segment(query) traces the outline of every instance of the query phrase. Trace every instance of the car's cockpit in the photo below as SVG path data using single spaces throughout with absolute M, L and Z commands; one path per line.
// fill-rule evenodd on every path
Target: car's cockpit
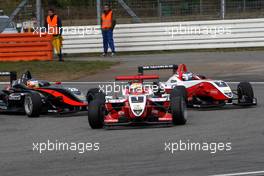
M 23 74 L 22 75 L 19 79 L 13 81 L 12 84 L 12 88 L 16 88 L 29 89 L 36 88 L 47 87 L 51 85 L 48 81 L 38 80 L 33 79 L 31 73 L 28 71 Z

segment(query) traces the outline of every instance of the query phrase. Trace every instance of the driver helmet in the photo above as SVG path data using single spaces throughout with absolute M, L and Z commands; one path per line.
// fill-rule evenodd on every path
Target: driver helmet
M 130 91 L 135 92 L 140 92 L 142 89 L 143 88 L 141 83 L 133 83 L 132 85 L 131 83 L 130 90 Z
M 27 80 L 27 85 L 26 83 L 27 87 L 32 88 L 39 88 L 40 86 L 39 85 L 39 81 L 35 80 L 29 80 L 28 82 Z
M 183 74 L 182 77 L 182 78 L 184 81 L 188 81 L 193 79 L 193 73 L 189 72 L 187 72 Z

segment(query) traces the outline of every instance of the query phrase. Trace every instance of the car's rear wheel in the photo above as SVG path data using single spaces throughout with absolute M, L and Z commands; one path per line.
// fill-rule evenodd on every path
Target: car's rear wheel
M 253 103 L 254 98 L 254 94 L 252 86 L 249 82 L 243 82 L 239 83 L 239 84 L 237 88 L 238 98 L 238 102 L 241 103 Z
M 187 120 L 187 111 L 186 102 L 184 98 L 184 95 L 180 93 L 179 89 L 176 88 L 178 87 L 175 87 L 172 92 L 170 96 L 171 105 L 170 106 L 172 116 L 173 120 L 172 121 L 174 125 L 182 125 L 186 124 Z
M 24 109 L 27 116 L 31 118 L 35 118 L 40 116 L 42 107 L 42 101 L 41 96 L 37 93 L 33 93 L 26 95 L 24 101 Z
M 104 124 L 104 119 L 105 111 L 104 102 L 101 101 L 97 99 L 90 102 L 88 108 L 88 119 L 89 125 L 90 125 L 92 129 L 99 129 L 103 128 Z

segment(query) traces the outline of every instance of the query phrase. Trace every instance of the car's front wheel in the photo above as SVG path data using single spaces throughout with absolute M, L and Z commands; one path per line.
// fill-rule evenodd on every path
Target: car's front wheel
M 89 103 L 94 100 L 97 99 L 99 99 L 103 101 L 104 103 L 105 99 L 105 94 L 102 92 L 101 92 L 99 88 L 94 88 L 90 89 L 87 93 L 86 97 L 88 102 Z
M 105 116 L 104 104 L 103 102 L 97 99 L 90 102 L 88 108 L 88 119 L 89 125 L 90 125 L 92 129 L 99 129 L 103 128 L 104 124 L 104 114 Z
M 239 84 L 237 88 L 238 98 L 238 102 L 241 103 L 253 103 L 254 98 L 254 94 L 253 89 L 251 84 L 247 82 L 243 82 L 239 83 Z
M 37 93 L 33 93 L 26 95 L 24 101 L 24 108 L 25 112 L 28 117 L 33 118 L 39 117 L 41 113 L 42 103 L 41 96 Z
M 170 96 L 170 107 L 173 120 L 172 121 L 174 125 L 182 125 L 186 124 L 187 120 L 187 111 L 186 102 L 184 96 L 184 95 L 179 94 L 179 90 L 175 87 L 172 92 Z

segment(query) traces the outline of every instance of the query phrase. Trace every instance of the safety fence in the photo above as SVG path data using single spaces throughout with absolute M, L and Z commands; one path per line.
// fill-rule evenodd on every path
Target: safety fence
M 257 19 L 223 20 L 200 21 L 182 22 L 158 23 L 128 24 L 121 24 L 117 26 L 114 32 L 114 36 L 116 44 L 117 51 L 142 51 L 165 50 L 192 49 L 224 48 L 255 47 L 264 47 L 264 18 L 259 18 Z M 93 53 L 102 52 L 102 40 L 101 33 L 98 26 L 73 26 L 66 28 L 67 33 L 64 33 L 64 40 L 63 53 Z
M 218 0 L 123 0 L 132 11 L 144 22 L 169 22 L 186 21 L 220 19 L 228 19 L 257 18 L 264 17 L 264 0 L 224 0 L 226 1 Z M 86 0 L 70 1 L 54 0 L 57 4 L 56 10 L 63 20 L 63 24 L 71 26 L 75 25 L 96 24 L 96 0 Z M 101 5 L 108 4 L 113 8 L 115 17 L 120 24 L 135 22 L 121 4 L 119 0 L 101 0 Z M 50 4 L 43 4 L 46 10 L 50 8 Z
M 101 0 L 101 6 L 108 3 L 114 11 L 114 14 L 119 24 L 130 23 L 134 23 L 135 21 L 129 14 L 120 1 L 124 1 L 136 15 L 140 18 L 142 22 L 167 22 L 203 20 L 222 19 L 231 19 L 264 18 L 264 0 L 189 0 Z M 42 19 L 42 25 L 49 8 L 54 8 L 62 20 L 64 25 L 70 26 L 91 24 L 92 25 L 97 24 L 97 3 L 100 0 L 80 0 L 76 1 L 70 0 L 42 0 L 42 6 L 38 6 L 35 0 L 27 0 L 26 4 L 15 17 L 14 22 L 25 27 L 28 23 L 24 24 L 25 22 L 36 21 L 37 14 L 36 13 L 36 7 L 42 8 L 40 15 Z M 6 15 L 10 16 L 12 12 L 16 9 L 22 0 L 0 0 L 0 10 L 3 10 Z
M 44 35 L 41 37 L 32 33 L 26 33 L 24 34 L 0 34 L 0 61 L 22 61 L 43 60 L 52 60 L 53 56 L 53 50 L 51 40 L 52 42 L 52 36 L 46 35 Z

